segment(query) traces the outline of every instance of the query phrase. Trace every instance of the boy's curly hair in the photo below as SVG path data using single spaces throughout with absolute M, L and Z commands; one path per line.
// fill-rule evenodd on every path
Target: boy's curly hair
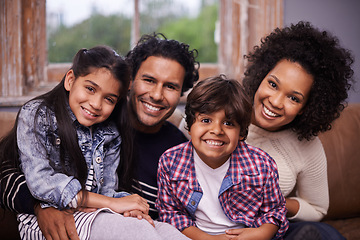
M 245 75 L 243 83 L 253 101 L 255 94 L 260 84 L 265 77 L 275 66 L 279 61 L 285 59 L 290 61 L 299 63 L 306 71 L 314 77 L 314 82 L 306 105 L 303 114 L 297 116 L 287 127 L 293 129 L 298 135 L 299 140 L 305 139 L 309 140 L 320 133 L 331 129 L 331 123 L 340 116 L 341 111 L 345 108 L 348 95 L 347 91 L 351 88 L 353 81 L 353 71 L 351 66 L 354 61 L 350 51 L 341 47 L 337 38 L 326 31 L 320 31 L 312 26 L 309 22 L 301 22 L 282 29 L 277 28 L 269 35 L 261 40 L 261 45 L 254 47 L 253 52 L 244 57 L 248 59 L 249 64 L 244 74 Z

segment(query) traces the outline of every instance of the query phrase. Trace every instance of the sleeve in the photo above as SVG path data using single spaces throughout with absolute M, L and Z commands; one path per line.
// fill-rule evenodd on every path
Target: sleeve
M 121 194 L 116 194 L 115 191 L 117 188 L 118 184 L 118 180 L 117 169 L 121 160 L 120 158 L 120 154 L 121 148 L 120 150 L 121 142 L 121 138 L 118 134 L 115 139 L 111 139 L 107 145 L 106 148 L 107 150 L 104 156 L 103 164 L 104 164 L 103 178 L 104 182 L 101 187 L 100 194 L 105 195 L 111 197 L 118 197 L 123 195 Z
M 300 205 L 299 212 L 288 220 L 301 221 L 319 221 L 326 215 L 329 205 L 329 195 L 327 173 L 327 165 L 325 152 L 319 138 L 315 138 L 314 140 L 307 142 L 307 150 L 302 151 L 304 160 L 303 163 L 303 170 L 298 174 L 296 197 L 291 197 L 298 201 Z
M 281 239 L 286 232 L 288 228 L 289 223 L 286 217 L 286 213 L 285 198 L 281 192 L 278 180 L 278 174 L 276 164 L 269 156 L 268 163 L 269 168 L 266 174 L 266 179 L 265 184 L 263 187 L 263 202 L 260 208 L 261 215 L 256 219 L 256 227 L 258 227 L 265 223 L 271 223 L 278 226 L 279 229 L 273 239 Z
M 25 176 L 28 187 L 32 195 L 39 200 L 61 209 L 67 207 L 68 205 L 81 189 L 81 185 L 79 181 L 72 176 L 68 176 L 54 169 L 53 166 L 56 166 L 59 161 L 58 159 L 49 159 L 52 157 L 58 157 L 54 153 L 49 154 L 47 149 L 55 146 L 50 146 L 46 139 L 51 127 L 48 120 L 49 117 L 45 110 L 40 110 L 38 115 L 35 114 L 38 107 L 31 105 L 21 109 L 18 120 L 17 135 L 17 141 L 19 152 L 20 166 Z M 35 115 L 37 116 L 35 120 Z
M 26 184 L 24 174 L 17 169 L 13 167 L 5 162 L 3 162 L 1 166 L 0 172 L 2 173 L 0 180 L 0 194 L 1 192 L 0 201 L 1 208 L 5 208 L 17 213 L 23 213 L 34 214 L 34 206 L 36 201 L 31 194 Z
M 176 227 L 180 232 L 186 228 L 191 226 L 195 226 L 195 223 L 182 205 L 181 201 L 177 197 L 178 193 L 177 189 L 174 189 L 170 181 L 169 171 L 170 167 L 166 166 L 166 162 L 171 162 L 173 161 L 164 154 L 160 158 L 158 172 L 158 197 L 156 201 L 156 207 L 159 213 L 159 221 L 166 222 Z

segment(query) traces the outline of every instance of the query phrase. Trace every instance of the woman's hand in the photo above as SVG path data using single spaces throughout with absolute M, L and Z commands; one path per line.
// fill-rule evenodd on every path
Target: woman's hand
M 296 215 L 299 210 L 300 206 L 298 201 L 296 199 L 286 198 L 286 204 L 287 212 L 286 216 L 288 217 L 292 217 Z

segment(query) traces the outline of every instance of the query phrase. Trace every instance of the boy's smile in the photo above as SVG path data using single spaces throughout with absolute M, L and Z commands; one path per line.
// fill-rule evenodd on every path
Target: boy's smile
M 230 120 L 226 117 L 224 109 L 216 112 L 208 114 L 202 114 L 196 113 L 196 118 L 190 129 L 189 133 L 192 139 L 192 143 L 197 153 L 202 160 L 204 162 L 213 169 L 220 167 L 230 156 L 237 146 L 240 139 L 240 127 L 236 121 Z

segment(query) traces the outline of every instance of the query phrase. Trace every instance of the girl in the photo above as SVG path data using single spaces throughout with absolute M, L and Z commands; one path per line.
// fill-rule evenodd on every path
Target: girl
M 348 51 L 339 46 L 337 39 L 328 33 L 317 30 L 310 23 L 301 22 L 282 29 L 277 29 L 264 39 L 261 45 L 254 48 L 254 51 L 247 56 L 249 63 L 243 83 L 253 100 L 253 109 L 252 124 L 249 129 L 248 144 L 261 148 L 272 156 L 278 165 L 280 186 L 282 192 L 286 198 L 287 216 L 291 223 L 285 239 L 292 239 L 295 235 L 308 234 L 308 239 L 344 239 L 337 231 L 328 225 L 318 222 L 326 215 L 329 204 L 326 159 L 325 153 L 317 134 L 330 129 L 332 121 L 339 116 L 345 106 L 344 102 L 351 84 L 353 73 L 351 66 L 353 59 Z M 296 192 L 294 196 L 290 196 L 292 192 Z
M 161 230 L 167 229 L 166 234 L 174 230 L 165 226 L 154 228 L 152 219 L 147 215 L 149 208 L 146 200 L 137 195 L 130 195 L 125 192 L 115 192 L 119 189 L 125 189 L 129 186 L 126 180 L 131 178 L 126 168 L 131 164 L 132 142 L 131 129 L 127 119 L 126 94 L 129 86 L 130 74 L 128 66 L 123 58 L 110 48 L 105 46 L 100 46 L 90 49 L 81 49 L 74 58 L 72 67 L 65 75 L 61 82 L 51 91 L 26 103 L 20 110 L 13 130 L 1 143 L 2 150 L 10 147 L 14 148 L 13 155 L 6 156 L 6 160 L 16 160 L 15 165 L 19 165 L 25 176 L 28 187 L 32 195 L 40 201 L 41 207 L 55 207 L 61 209 L 80 209 L 84 212 L 75 212 L 74 216 L 80 239 L 99 238 L 111 239 L 112 234 L 117 235 L 118 239 L 122 239 L 119 234 L 124 232 L 129 226 L 134 227 L 138 230 L 131 235 L 131 239 L 143 239 L 147 237 L 154 239 L 163 239 L 164 235 Z M 20 235 L 22 239 L 43 238 L 34 215 L 18 214 Z M 98 219 L 110 219 L 118 225 L 112 229 L 103 233 Z M 120 162 L 122 164 L 121 181 L 118 187 L 117 170 Z M 123 216 L 131 216 L 139 218 L 127 218 Z

